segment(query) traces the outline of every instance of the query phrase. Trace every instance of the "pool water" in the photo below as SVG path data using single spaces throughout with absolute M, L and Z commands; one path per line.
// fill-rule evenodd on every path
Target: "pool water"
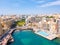
M 12 34 L 12 35 L 14 39 L 14 42 L 13 42 L 7 45 L 60 45 L 60 39 L 50 40 L 47 39 L 36 34 L 32 31 L 17 31 Z
M 36 32 L 45 36 L 48 36 L 49 34 L 45 32 L 41 31 L 38 31 L 40 32 Z

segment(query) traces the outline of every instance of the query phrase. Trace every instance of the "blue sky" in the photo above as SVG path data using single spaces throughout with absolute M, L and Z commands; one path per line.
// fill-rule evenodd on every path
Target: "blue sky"
M 0 14 L 49 14 L 56 13 L 60 13 L 60 0 L 0 0 Z

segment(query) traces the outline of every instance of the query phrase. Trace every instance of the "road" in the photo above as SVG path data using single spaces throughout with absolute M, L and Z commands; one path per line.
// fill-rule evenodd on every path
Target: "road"
M 12 28 L 14 29 L 11 29 L 4 34 L 0 39 L 1 41 L 0 40 L 0 45 L 7 45 L 8 40 L 13 36 L 11 36 L 12 32 L 17 28 Z

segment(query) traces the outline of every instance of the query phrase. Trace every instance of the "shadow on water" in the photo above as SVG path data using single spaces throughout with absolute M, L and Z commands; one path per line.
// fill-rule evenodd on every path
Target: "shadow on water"
M 55 38 L 57 39 L 51 40 L 56 43 L 58 44 L 56 45 L 60 45 L 60 38 Z
M 18 41 L 10 42 L 6 45 L 25 45 L 20 41 L 22 40 L 16 40 Z

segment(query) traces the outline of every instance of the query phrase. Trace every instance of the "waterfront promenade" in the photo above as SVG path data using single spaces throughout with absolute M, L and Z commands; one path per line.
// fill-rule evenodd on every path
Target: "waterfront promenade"
M 14 28 L 15 29 L 11 29 L 4 34 L 1 38 L 0 41 L 0 45 L 7 45 L 7 42 L 13 37 L 11 36 L 12 32 L 16 29 Z

